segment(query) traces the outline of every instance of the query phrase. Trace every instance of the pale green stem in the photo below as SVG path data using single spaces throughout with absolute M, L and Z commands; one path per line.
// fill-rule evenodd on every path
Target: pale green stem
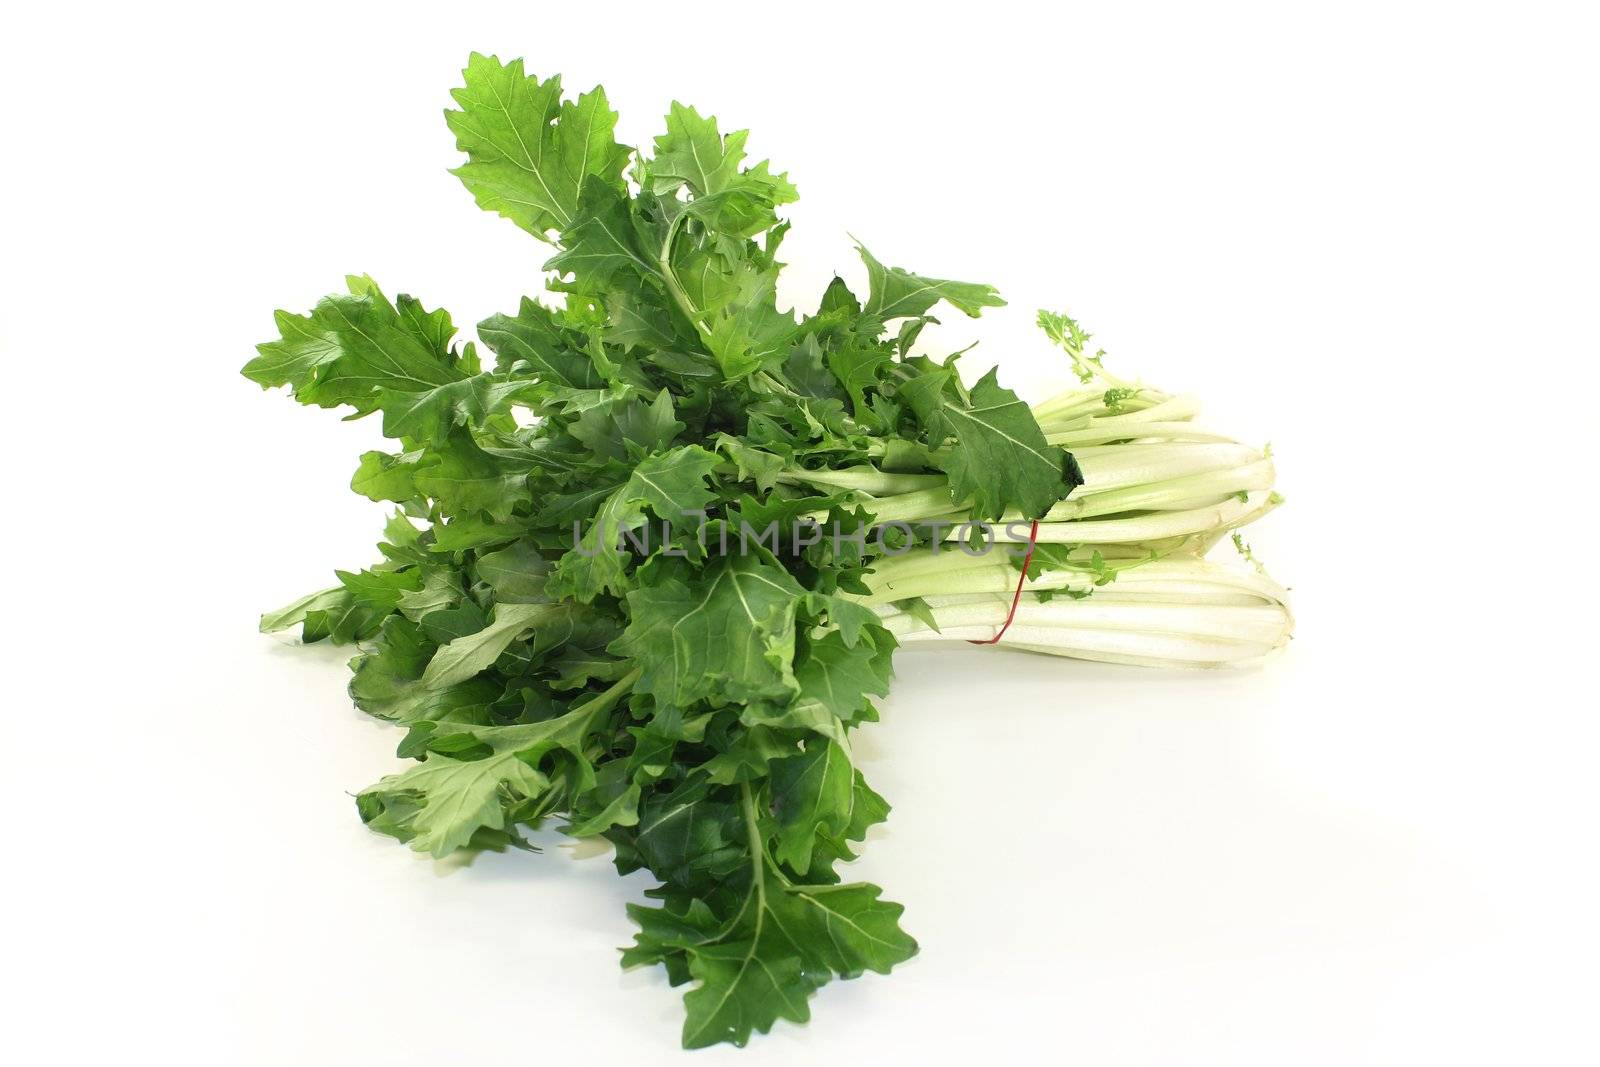
M 787 469 L 778 475 L 779 480 L 854 491 L 877 497 L 891 497 L 923 491 L 931 488 L 943 493 L 945 503 L 949 500 L 945 476 L 941 474 L 912 474 L 884 472 L 868 465 L 861 465 L 847 468 L 809 470 L 801 468 Z
M 759 939 L 766 910 L 766 890 L 764 874 L 765 856 L 765 844 L 759 829 L 757 815 L 752 791 L 748 782 L 741 782 L 740 787 L 741 805 L 751 859 L 751 875 L 756 896 L 757 909 L 755 919 L 755 930 L 751 937 L 753 941 Z

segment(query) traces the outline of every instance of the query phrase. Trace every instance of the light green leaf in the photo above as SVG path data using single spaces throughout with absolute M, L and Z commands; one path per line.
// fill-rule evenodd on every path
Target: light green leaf
M 614 142 L 615 113 L 609 110 L 604 92 L 598 88 L 572 102 L 563 102 L 559 76 L 544 81 L 525 75 L 521 59 L 502 65 L 497 58 L 473 53 L 464 72 L 465 86 L 451 91 L 460 111 L 446 111 L 446 120 L 470 161 L 454 171 L 482 208 L 499 213 L 540 238 L 569 224 L 575 215 L 582 186 L 589 177 L 618 186 L 630 151 Z
M 542 621 L 558 613 L 558 606 L 547 603 L 511 604 L 496 604 L 488 626 L 479 632 L 458 638 L 439 648 L 430 661 L 422 677 L 424 686 L 431 689 L 441 689 L 466 680 L 487 669 L 509 645 Z
M 393 615 L 385 621 L 370 650 L 351 661 L 350 695 L 358 707 L 375 717 L 398 722 L 447 719 L 482 712 L 501 692 L 501 687 L 482 677 L 441 688 L 424 685 L 421 676 L 436 647 L 418 625 L 403 617 Z
M 772 809 L 779 828 L 774 857 L 799 872 L 809 869 L 818 832 L 837 837 L 849 827 L 853 794 L 854 770 L 848 753 L 841 745 L 829 740 L 810 741 L 803 754 L 775 762 L 771 767 Z
M 480 339 L 498 356 L 497 369 L 532 377 L 541 383 L 572 389 L 594 389 L 604 384 L 603 379 L 589 359 L 582 353 L 573 349 L 548 308 L 524 297 L 516 316 L 494 315 L 479 323 L 477 329 Z
M 767 931 L 765 937 L 707 945 L 690 953 L 689 970 L 701 985 L 684 996 L 686 1015 L 682 1041 L 685 1048 L 701 1048 L 725 1041 L 742 1048 L 753 1032 L 766 1033 L 779 1018 L 799 1023 L 809 1020 L 809 999 L 821 982 L 779 934 Z
M 414 480 L 417 455 L 397 455 L 376 451 L 362 453 L 359 466 L 351 482 L 352 490 L 375 501 L 405 502 L 418 496 Z
M 780 914 L 791 921 L 787 933 L 804 945 L 808 956 L 843 978 L 854 978 L 868 970 L 884 974 L 917 953 L 917 943 L 900 928 L 899 920 L 904 908 L 896 903 L 879 900 L 882 890 L 875 885 L 856 883 L 830 886 L 794 886 L 786 889 L 788 908 L 781 909 Z
M 564 796 L 546 797 L 555 785 L 538 768 L 545 755 L 557 749 L 567 752 L 580 772 L 575 779 L 580 786 L 592 785 L 594 779 L 584 752 L 585 741 L 626 693 L 631 677 L 551 720 L 502 727 L 450 722 L 433 729 L 428 744 L 437 745 L 445 738 L 463 738 L 489 750 L 483 758 L 465 760 L 431 750 L 422 763 L 364 790 L 357 798 L 362 818 L 373 828 L 410 842 L 414 849 L 440 856 L 470 844 L 480 830 L 511 832 L 507 811 L 525 811 L 528 802 L 546 799 L 562 802 Z M 571 788 L 572 779 L 564 779 L 563 791 Z
M 885 267 L 864 246 L 857 244 L 858 251 L 867 267 L 869 278 L 869 297 L 862 309 L 864 315 L 880 322 L 922 315 L 942 299 L 971 317 L 977 317 L 983 307 L 1003 306 L 1004 302 L 993 287 L 983 284 L 944 280 L 916 275 L 897 267 Z
M 279 609 L 263 614 L 259 621 L 259 630 L 263 633 L 276 633 L 304 623 L 309 614 L 320 611 L 334 610 L 349 600 L 349 594 L 341 585 L 306 595 Z

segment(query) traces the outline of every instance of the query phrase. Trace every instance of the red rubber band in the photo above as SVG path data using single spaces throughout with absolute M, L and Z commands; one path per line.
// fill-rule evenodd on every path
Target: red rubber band
M 1033 520 L 1031 527 L 1028 548 L 1023 561 L 1022 571 L 1006 618 L 1000 629 L 993 638 L 982 640 L 972 640 L 968 643 L 979 645 L 995 644 L 999 642 L 1013 621 L 1027 577 L 1027 570 L 1033 556 L 1038 532 L 1038 520 Z

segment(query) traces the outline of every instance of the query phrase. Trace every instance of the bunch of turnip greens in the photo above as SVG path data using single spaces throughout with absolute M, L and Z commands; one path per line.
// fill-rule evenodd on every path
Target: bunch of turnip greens
M 465 342 L 448 313 L 357 276 L 305 315 L 284 312 L 244 375 L 266 387 L 289 385 L 299 402 L 378 415 L 394 450 L 363 454 L 352 483 L 357 493 L 397 505 L 375 564 L 262 619 L 262 629 L 360 645 L 349 690 L 359 708 L 407 728 L 398 752 L 415 763 L 358 794 L 366 824 L 431 854 L 523 844 L 519 829 L 558 815 L 570 835 L 607 837 L 623 873 L 645 867 L 658 881 L 655 906 L 629 908 L 639 930 L 624 964 L 659 963 L 687 992 L 683 1044 L 742 1043 L 780 1018 L 805 1021 L 810 993 L 831 978 L 887 971 L 917 950 L 877 886 L 842 882 L 837 867 L 889 809 L 852 762 L 850 737 L 887 691 L 897 637 L 993 635 L 1019 577 L 1017 552 L 982 552 L 980 520 L 1041 525 L 1019 644 L 1115 659 L 1144 616 L 1112 619 L 1107 640 L 1094 620 L 1051 621 L 1141 568 L 1150 594 L 1134 605 L 1225 608 L 1274 603 L 1268 580 L 1211 596 L 1199 549 L 1272 505 L 1268 457 L 1192 428 L 1192 405 L 1106 377 L 1071 319 L 1041 319 L 1079 368 L 1085 387 L 1032 411 L 990 373 L 968 388 L 952 365 L 911 353 L 936 304 L 971 315 L 1002 302 L 989 286 L 921 277 L 861 253 L 869 282 L 859 294 L 835 278 L 814 314 L 798 319 L 775 302 L 782 206 L 797 195 L 785 175 L 744 159 L 744 136 L 675 103 L 650 151 L 620 146 L 602 89 L 564 101 L 559 80 L 525 76 L 521 63 L 473 55 L 446 119 L 468 161 L 455 172 L 480 204 L 554 246 L 545 300 L 487 318 Z M 1208 662 L 1147 645 L 1133 661 Z

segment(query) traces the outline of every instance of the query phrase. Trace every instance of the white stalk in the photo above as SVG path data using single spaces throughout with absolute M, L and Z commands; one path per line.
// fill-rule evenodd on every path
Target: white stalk
M 1028 584 L 999 643 L 1027 650 L 1077 658 L 1146 665 L 1198 667 L 1236 666 L 1259 661 L 1287 644 L 1294 626 L 1286 592 L 1261 573 L 1196 559 L 1157 561 L 1123 572 L 1109 585 L 1094 588 L 1084 575 L 1068 571 L 1047 572 Z M 1019 573 L 1007 565 L 951 568 L 942 592 L 917 594 L 888 582 L 864 600 L 878 611 L 885 626 L 905 645 L 936 641 L 989 641 L 1002 631 Z M 920 596 L 937 629 L 917 613 L 883 600 L 892 595 Z M 958 586 L 987 584 L 988 591 L 956 591 Z M 1009 571 L 1011 587 L 997 589 Z M 1057 594 L 1041 600 L 1040 592 L 1055 589 Z M 921 586 L 939 575 L 923 574 Z M 1074 599 L 1066 590 L 1088 595 Z
M 1086 570 L 1048 569 L 1026 583 L 1027 591 L 1064 591 L 1122 600 L 1150 600 L 1186 604 L 1279 602 L 1285 593 L 1273 580 L 1251 569 L 1225 566 L 1196 559 L 1113 560 L 1132 564 L 1107 585 L 1095 586 L 1096 575 Z M 866 578 L 871 594 L 855 598 L 884 614 L 897 612 L 892 603 L 912 597 L 933 598 L 944 595 L 1003 594 L 1008 597 L 1016 588 L 1019 572 L 1012 564 L 996 556 L 975 558 L 947 549 L 935 558 L 925 553 L 892 561 L 878 561 Z M 1080 553 L 1076 562 L 1086 562 Z

